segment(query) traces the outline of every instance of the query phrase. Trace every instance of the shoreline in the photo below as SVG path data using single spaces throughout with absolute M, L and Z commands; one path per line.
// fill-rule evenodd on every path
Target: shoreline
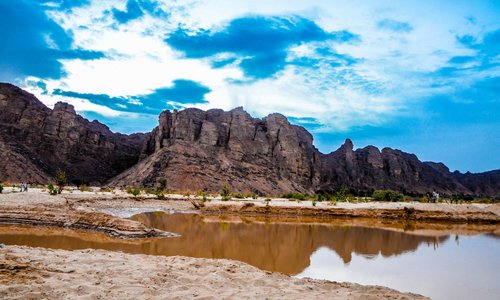
M 239 203 L 233 203 L 227 204 L 223 203 L 209 203 L 200 209 L 201 213 L 209 215 L 230 215 L 253 216 L 292 217 L 311 217 L 323 219 L 344 219 L 359 218 L 385 220 L 414 221 L 432 223 L 488 224 L 500 224 L 500 214 L 483 209 L 479 210 L 471 205 L 465 209 L 455 210 L 454 209 L 465 205 L 461 204 L 447 204 L 443 203 L 435 204 L 426 204 L 407 202 L 399 202 L 383 203 L 369 202 L 365 203 L 340 206 L 328 206 L 316 207 L 303 205 L 301 206 L 271 205 L 267 206 L 259 203 L 249 202 L 243 204 Z M 499 204 L 495 204 L 500 208 Z
M 395 202 L 384 202 L 338 203 L 334 205 L 327 202 L 318 202 L 314 207 L 310 201 L 295 202 L 284 199 L 274 199 L 267 203 L 263 200 L 233 200 L 229 201 L 211 200 L 206 202 L 178 195 L 173 195 L 167 199 L 159 200 L 152 197 L 137 199 L 123 192 L 118 194 L 79 192 L 51 196 L 38 190 L 34 189 L 27 193 L 16 193 L 0 194 L 0 224 L 19 224 L 81 229 L 105 233 L 115 238 L 141 238 L 175 236 L 175 234 L 148 227 L 141 223 L 128 218 L 133 215 L 145 212 L 163 211 L 169 213 L 196 213 L 208 217 L 212 216 L 265 218 L 297 220 L 306 219 L 323 222 L 354 222 L 367 224 L 374 223 L 396 223 L 403 224 L 404 228 L 425 227 L 425 224 L 435 225 L 474 225 L 493 228 L 500 224 L 500 203 L 492 204 L 459 204 L 437 203 Z M 195 208 L 193 202 L 199 207 Z
M 304 278 L 300 279 L 279 273 L 262 271 L 257 268 L 241 262 L 224 259 L 207 259 L 176 256 L 166 257 L 88 249 L 71 251 L 17 246 L 4 246 L 0 251 L 0 297 L 7 299 L 47 298 L 54 299 L 73 298 L 77 297 L 133 299 L 144 298 L 172 298 L 176 299 L 193 298 L 214 299 L 227 298 L 250 299 L 258 298 L 279 299 L 334 299 L 429 299 L 418 294 L 401 292 L 385 287 Z

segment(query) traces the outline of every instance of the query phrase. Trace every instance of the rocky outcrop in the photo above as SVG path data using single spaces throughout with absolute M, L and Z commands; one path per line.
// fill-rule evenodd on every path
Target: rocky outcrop
M 352 141 L 348 139 L 339 149 L 328 154 L 321 154 L 313 145 L 313 138 L 304 128 L 292 124 L 281 114 L 273 114 L 261 119 L 253 118 L 241 108 L 225 111 L 218 109 L 204 111 L 192 108 L 179 111 L 165 111 L 160 114 L 158 126 L 149 134 L 124 135 L 111 132 L 106 126 L 96 121 L 90 122 L 76 114 L 72 106 L 64 103 L 57 103 L 53 110 L 46 107 L 32 95 L 10 84 L 0 84 L 0 181 L 29 181 L 43 183 L 48 182 L 58 169 L 65 170 L 72 180 L 101 184 L 111 179 L 108 184 L 114 186 L 135 186 L 156 187 L 165 179 L 169 189 L 184 191 L 196 191 L 219 192 L 224 184 L 228 184 L 234 192 L 268 195 L 278 195 L 292 191 L 305 193 L 332 192 L 341 189 L 349 189 L 356 193 L 369 194 L 376 189 L 391 189 L 408 194 L 424 194 L 436 191 L 442 194 L 469 194 L 493 196 L 500 196 L 500 170 L 477 174 L 452 172 L 442 163 L 421 162 L 415 155 L 388 148 L 381 149 L 371 146 L 355 150 Z
M 219 191 L 224 184 L 229 184 L 236 191 L 261 194 L 279 194 L 285 191 L 296 191 L 307 192 L 312 190 L 319 180 L 318 152 L 312 144 L 312 136 L 301 127 L 290 124 L 283 115 L 273 114 L 261 120 L 253 118 L 240 107 L 227 112 L 217 109 L 206 111 L 195 109 L 188 109 L 178 112 L 163 111 L 159 118 L 159 126 L 154 129 L 149 140 L 146 144 L 141 155 L 144 159 L 135 166 L 115 178 L 109 185 L 130 186 L 128 185 L 155 186 L 162 178 L 166 178 L 170 189 L 198 191 L 196 190 Z
M 390 189 L 402 192 L 406 194 L 424 194 L 434 191 L 444 194 L 467 194 L 472 192 L 465 187 L 448 172 L 437 166 L 444 165 L 438 164 L 422 163 L 415 155 L 388 148 L 380 150 L 374 146 L 370 146 L 354 151 L 352 141 L 348 140 L 337 150 L 322 157 L 322 180 L 319 185 L 319 190 L 328 191 L 333 191 L 341 188 L 345 188 L 370 194 L 375 189 Z
M 142 146 L 149 135 L 142 134 L 126 135 L 113 133 L 104 125 L 96 121 L 91 122 L 77 115 L 72 105 L 64 103 L 57 103 L 52 111 L 32 95 L 12 85 L 1 83 L 0 88 L 0 147 L 3 151 L 0 155 L 0 180 L 17 182 L 26 181 L 37 183 L 47 183 L 58 169 L 64 170 L 71 181 L 99 184 L 103 183 L 126 169 L 137 163 Z

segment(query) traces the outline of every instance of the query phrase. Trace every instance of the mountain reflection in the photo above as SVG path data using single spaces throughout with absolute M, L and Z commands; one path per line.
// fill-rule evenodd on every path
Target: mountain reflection
M 379 254 L 385 257 L 416 250 L 421 243 L 437 245 L 447 240 L 449 236 L 433 237 L 414 235 L 401 232 L 375 228 L 308 224 L 280 223 L 244 223 L 204 222 L 203 216 L 187 214 L 144 213 L 133 217 L 149 226 L 181 234 L 180 238 L 164 241 L 154 241 L 154 254 L 175 255 L 183 255 L 196 257 L 233 259 L 245 262 L 264 270 L 277 271 L 288 274 L 298 274 L 310 264 L 310 255 L 320 247 L 327 247 L 336 252 L 346 264 L 351 261 L 352 253 L 373 257 Z

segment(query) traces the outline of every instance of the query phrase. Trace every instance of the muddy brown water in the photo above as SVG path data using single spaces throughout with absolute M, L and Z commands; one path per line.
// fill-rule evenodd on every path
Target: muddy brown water
M 242 261 L 264 270 L 280 272 L 294 276 L 388 286 L 403 291 L 420 293 L 435 299 L 495 299 L 500 293 L 500 287 L 497 282 L 500 274 L 500 238 L 491 234 L 457 235 L 433 233 L 431 236 L 387 228 L 365 227 L 346 224 L 276 222 L 266 219 L 228 219 L 190 214 L 168 214 L 160 212 L 138 214 L 132 218 L 159 229 L 179 233 L 181 237 L 128 240 L 116 240 L 103 234 L 84 231 L 30 226 L 0 225 L 0 243 L 72 250 L 89 248 L 157 255 L 179 255 L 206 258 L 224 258 Z

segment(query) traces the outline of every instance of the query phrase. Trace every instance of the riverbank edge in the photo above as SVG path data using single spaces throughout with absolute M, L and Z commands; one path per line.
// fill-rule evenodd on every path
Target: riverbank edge
M 479 212 L 475 211 L 465 212 L 456 212 L 441 210 L 424 210 L 418 209 L 410 205 L 405 206 L 402 202 L 403 207 L 387 209 L 381 208 L 362 208 L 310 207 L 299 206 L 299 207 L 264 205 L 257 205 L 251 202 L 247 203 L 217 204 L 208 204 L 200 207 L 200 213 L 207 215 L 227 215 L 250 216 L 257 217 L 261 216 L 292 217 L 309 217 L 325 219 L 329 219 L 342 218 L 346 219 L 355 218 L 396 220 L 407 221 L 414 221 L 430 223 L 448 223 L 471 224 L 500 224 L 500 215 L 490 212 Z
M 83 297 L 90 298 L 136 299 L 141 298 L 158 298 L 181 299 L 192 298 L 215 299 L 264 299 L 408 299 L 429 299 L 414 293 L 405 293 L 386 287 L 294 277 L 274 272 L 266 272 L 242 262 L 224 259 L 209 259 L 174 256 L 169 257 L 138 254 L 131 254 L 102 250 L 87 249 L 70 251 L 20 246 L 2 246 L 0 250 L 0 297 L 4 299 L 32 299 L 39 298 L 62 299 Z
M 63 228 L 78 229 L 104 233 L 113 238 L 126 239 L 161 237 L 174 237 L 178 236 L 177 234 L 163 231 L 154 228 L 150 228 L 139 222 L 127 219 L 118 218 L 104 213 L 94 212 L 83 212 L 70 209 L 59 209 L 39 207 L 30 209 L 25 207 L 22 208 L 29 210 L 23 211 L 18 209 L 2 207 L 0 210 L 0 224 L 11 224 L 43 226 Z

